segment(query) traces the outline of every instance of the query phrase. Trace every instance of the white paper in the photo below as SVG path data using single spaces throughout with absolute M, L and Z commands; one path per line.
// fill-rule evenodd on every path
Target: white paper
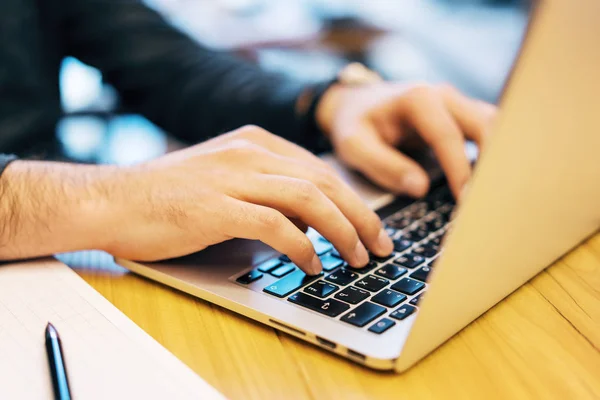
M 92 288 L 66 265 L 52 259 L 0 266 L 0 399 L 52 399 L 53 393 L 45 346 L 45 328 L 48 320 L 56 327 L 61 338 L 71 391 L 74 399 L 224 399 L 221 395 L 141 329 Z

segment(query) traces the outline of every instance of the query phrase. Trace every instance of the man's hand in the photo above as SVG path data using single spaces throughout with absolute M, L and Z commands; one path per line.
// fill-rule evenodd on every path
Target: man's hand
M 328 135 L 338 156 L 351 167 L 363 173 L 375 182 L 393 192 L 418 197 L 422 196 L 428 191 L 429 183 L 426 173 L 416 162 L 400 152 L 397 148 L 428 145 L 433 149 L 447 177 L 453 193 L 458 198 L 470 175 L 470 165 L 464 151 L 465 139 L 473 140 L 482 148 L 485 144 L 490 124 L 496 113 L 496 108 L 489 104 L 466 97 L 450 86 L 408 85 L 381 82 L 362 86 L 347 86 L 335 85 L 325 93 L 317 108 L 317 119 L 320 126 Z
M 234 238 L 258 239 L 285 254 L 308 274 L 321 272 L 321 264 L 309 239 L 300 227 L 311 226 L 331 242 L 350 265 L 362 268 L 368 261 L 367 248 L 376 255 L 385 256 L 392 252 L 393 244 L 383 229 L 380 219 L 360 199 L 325 163 L 307 151 L 259 128 L 249 126 L 181 151 L 175 152 L 149 162 L 128 167 L 81 166 L 49 163 L 15 162 L 9 166 L 2 177 L 6 195 L 14 199 L 13 215 L 19 223 L 11 228 L 0 249 L 0 258 L 29 257 L 85 248 L 98 248 L 122 258 L 152 261 L 190 254 L 211 245 Z M 38 186 L 39 193 L 28 182 Z

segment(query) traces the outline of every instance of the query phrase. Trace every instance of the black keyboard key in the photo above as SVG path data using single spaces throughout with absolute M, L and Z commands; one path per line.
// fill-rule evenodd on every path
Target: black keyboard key
M 424 263 L 425 262 L 425 258 L 424 257 L 417 254 L 408 253 L 394 260 L 394 264 L 399 265 L 403 267 L 410 268 L 415 268 Z
M 343 258 L 340 254 L 337 249 L 334 248 L 331 252 L 330 254 L 335 257 L 340 259 L 343 260 Z
M 398 309 L 391 313 L 390 316 L 391 317 L 398 320 L 403 320 L 407 317 L 412 314 L 416 311 L 416 308 L 410 305 L 406 304 L 404 304 Z
M 340 259 L 336 257 L 331 254 L 327 254 L 325 255 L 320 257 L 324 271 L 329 272 L 340 266 L 344 264 L 343 260 Z
M 406 299 L 406 295 L 388 289 L 380 292 L 373 297 L 372 297 L 371 301 L 383 305 L 387 307 L 394 307 Z
M 421 293 L 417 296 L 416 296 L 409 301 L 409 303 L 413 305 L 413 306 L 417 306 L 425 293 L 424 291 L 423 293 Z
M 370 254 L 370 260 L 373 261 L 380 263 L 384 263 L 388 261 L 389 260 L 393 259 L 396 255 L 395 253 L 391 253 L 390 255 L 384 257 L 380 257 L 373 254 Z
M 399 217 L 401 218 L 391 220 L 386 224 L 393 228 L 400 230 L 405 228 L 415 222 L 416 221 L 412 218 L 408 217 Z
M 343 321 L 359 327 L 362 327 L 369 323 L 387 311 L 384 307 L 368 302 L 366 302 L 361 304 L 340 318 L 342 322 Z
M 394 250 L 398 252 L 401 252 L 409 248 L 413 245 L 413 242 L 404 238 L 400 238 L 402 239 L 397 239 L 393 241 L 394 245 Z
M 444 204 L 446 203 L 445 197 L 446 199 L 446 195 L 439 192 L 431 195 L 426 198 L 425 201 L 427 202 L 429 210 L 434 210 L 440 207 Z
M 439 214 L 443 216 L 446 220 L 450 220 L 451 216 L 452 213 L 454 209 L 453 205 L 446 203 L 438 208 L 437 211 Z
M 288 301 L 302 306 L 330 317 L 336 317 L 343 312 L 351 308 L 348 304 L 332 299 L 323 300 L 313 297 L 301 292 L 298 292 L 289 297 Z
M 412 253 L 418 255 L 429 258 L 431 258 L 438 254 L 439 250 L 439 249 L 436 245 L 430 244 L 426 244 L 422 246 L 420 246 L 412 250 Z
M 263 273 L 255 269 L 254 269 L 236 279 L 237 282 L 243 284 L 249 284 L 263 277 Z
M 333 296 L 336 298 L 342 300 L 351 304 L 357 304 L 364 300 L 370 296 L 370 292 L 354 287 L 355 286 L 350 286 Z
M 387 285 L 389 281 L 380 277 L 377 277 L 373 275 L 367 275 L 354 284 L 359 288 L 368 290 L 372 292 L 376 292 L 380 290 Z
M 259 271 L 267 273 L 273 270 L 277 267 L 281 265 L 282 263 L 279 259 L 275 258 L 262 263 L 257 267 Z
M 386 331 L 392 327 L 396 324 L 395 322 L 387 318 L 382 318 L 382 319 L 371 326 L 368 330 L 371 332 L 375 333 L 380 334 Z
M 313 244 L 314 248 L 317 255 L 322 255 L 330 251 L 333 247 L 331 243 L 322 241 L 323 240 L 317 240 L 313 242 Z
M 329 282 L 344 286 L 356 280 L 360 276 L 355 273 L 344 268 L 340 268 L 339 270 L 335 271 L 325 278 Z
M 282 277 L 295 270 L 296 268 L 294 264 L 285 264 L 271 271 L 270 274 L 276 277 Z
M 388 264 L 375 272 L 376 274 L 388 279 L 394 280 L 405 274 L 407 271 L 407 269 L 394 264 Z
M 401 292 L 408 295 L 412 295 L 420 291 L 425 285 L 424 283 L 408 278 L 404 278 L 391 286 L 391 289 Z
M 297 269 L 285 277 L 279 280 L 264 288 L 263 291 L 269 294 L 279 297 L 284 297 L 288 295 L 292 292 L 310 283 L 316 279 L 318 279 L 321 275 L 308 276 L 301 270 Z
M 322 236 L 318 236 L 317 240 L 325 243 L 330 243 L 326 238 Z
M 437 236 L 428 241 L 427 243 L 437 246 L 441 246 L 442 238 L 443 237 Z
M 320 280 L 304 288 L 304 292 L 308 293 L 321 298 L 325 298 L 330 294 L 338 290 L 339 288 L 338 286 L 328 283 L 324 281 Z
M 428 236 L 430 232 L 425 229 L 421 227 L 417 227 L 417 228 L 411 230 L 405 234 L 404 233 L 403 238 L 414 242 L 418 242 L 422 240 Z
M 416 203 L 409 207 L 409 209 L 403 213 L 404 216 L 412 219 L 417 220 L 421 218 L 426 215 L 429 210 L 429 208 L 425 202 L 418 202 L 420 203 Z
M 417 255 L 410 253 L 409 253 L 400 257 L 394 261 L 394 265 L 395 264 L 408 268 L 414 268 L 420 265 L 425 262 L 425 258 L 423 256 Z
M 290 263 L 291 261 L 287 255 L 283 255 L 279 257 L 279 260 L 285 263 Z
M 435 232 L 443 228 L 447 221 L 443 218 L 439 217 L 426 222 L 426 226 L 428 231 L 431 232 Z
M 423 282 L 426 282 L 431 269 L 429 266 L 425 265 L 414 272 L 410 275 L 411 278 L 419 280 Z
M 357 268 L 349 266 L 346 266 L 345 268 L 351 271 L 356 272 L 363 274 L 365 274 L 369 272 L 374 268 L 377 267 L 377 263 L 373 261 L 369 261 L 369 262 L 365 267 L 361 268 Z

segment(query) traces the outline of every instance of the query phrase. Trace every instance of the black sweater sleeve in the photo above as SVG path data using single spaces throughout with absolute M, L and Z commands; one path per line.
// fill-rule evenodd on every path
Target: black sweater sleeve
M 224 53 L 207 49 L 170 25 L 160 15 L 137 0 L 58 0 L 63 2 L 65 12 L 63 37 L 67 40 L 68 53 L 101 70 L 107 80 L 117 88 L 125 107 L 142 114 L 170 133 L 184 140 L 196 142 L 245 124 L 256 124 L 287 139 L 309 148 L 314 146 L 316 133 L 307 134 L 295 113 L 295 101 L 305 87 L 304 83 L 261 70 L 256 66 Z

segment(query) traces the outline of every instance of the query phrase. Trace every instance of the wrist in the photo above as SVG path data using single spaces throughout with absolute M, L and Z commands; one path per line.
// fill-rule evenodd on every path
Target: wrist
M 336 82 L 329 87 L 323 94 L 320 100 L 315 113 L 315 117 L 317 125 L 325 135 L 329 136 L 332 131 L 336 113 L 340 106 L 341 100 L 351 88 L 359 86 L 381 82 L 382 78 L 378 74 L 359 63 L 350 63 L 341 70 L 338 74 Z
M 342 84 L 337 83 L 332 85 L 325 91 L 316 107 L 315 117 L 317 125 L 322 132 L 328 137 L 331 133 L 335 112 L 339 106 L 339 105 L 344 88 Z
M 4 209 L 2 213 L 4 217 L 8 216 L 9 226 L 5 226 L 2 239 L 6 245 L 2 250 L 2 257 L 7 259 L 24 258 L 48 255 L 62 252 L 89 249 L 104 249 L 111 230 L 110 205 L 109 201 L 98 188 L 97 181 L 108 173 L 111 167 L 67 164 L 61 163 L 17 160 L 11 163 L 2 174 L 3 203 Z

